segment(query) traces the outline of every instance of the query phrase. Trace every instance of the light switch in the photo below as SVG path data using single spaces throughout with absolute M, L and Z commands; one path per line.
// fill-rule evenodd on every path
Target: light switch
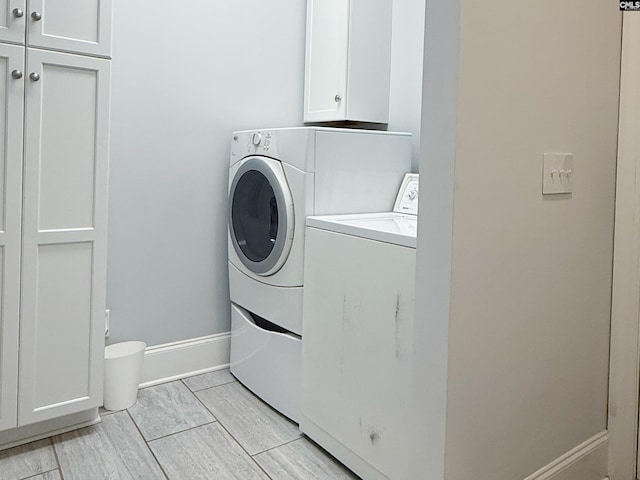
M 574 167 L 574 159 L 573 154 L 557 153 L 545 153 L 543 163 L 543 194 L 561 194 L 572 193 L 574 178 L 575 174 Z

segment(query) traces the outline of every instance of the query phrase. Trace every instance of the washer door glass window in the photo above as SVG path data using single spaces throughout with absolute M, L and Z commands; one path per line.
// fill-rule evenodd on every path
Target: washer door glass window
M 279 270 L 288 256 L 292 239 L 293 218 L 290 212 L 292 204 L 291 197 L 280 163 L 274 160 L 257 157 L 253 157 L 243 161 L 233 179 L 230 191 L 230 231 L 233 246 L 243 264 L 253 272 L 264 276 L 272 274 Z

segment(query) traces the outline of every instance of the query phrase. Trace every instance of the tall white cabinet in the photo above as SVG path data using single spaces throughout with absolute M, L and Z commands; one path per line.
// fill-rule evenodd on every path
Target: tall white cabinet
M 0 198 L 0 445 L 4 442 L 6 431 L 94 408 L 102 404 L 102 369 L 104 345 L 104 318 L 106 283 L 106 244 L 110 60 L 111 0 L 0 0 L 0 133 Z

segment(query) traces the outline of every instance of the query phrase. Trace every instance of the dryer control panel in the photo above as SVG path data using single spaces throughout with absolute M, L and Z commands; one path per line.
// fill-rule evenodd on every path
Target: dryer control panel
M 418 215 L 418 204 L 419 182 L 419 174 L 407 173 L 401 185 L 395 202 L 393 211 L 395 212 L 414 215 Z
M 249 155 L 263 155 L 272 157 L 276 155 L 275 148 L 275 137 L 272 131 L 268 130 L 257 130 L 255 131 L 250 131 L 234 132 L 231 148 L 231 164 Z
M 257 131 L 248 135 L 247 148 L 247 153 L 257 153 L 261 151 L 267 152 L 270 149 L 272 136 L 271 132 L 267 131 Z

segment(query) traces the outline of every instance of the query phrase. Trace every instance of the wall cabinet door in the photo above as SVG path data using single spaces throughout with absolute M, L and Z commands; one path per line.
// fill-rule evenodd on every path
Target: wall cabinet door
M 19 425 L 28 424 L 99 406 L 102 400 L 102 368 L 104 348 L 104 322 L 106 270 L 107 171 L 110 61 L 27 48 L 24 175 L 23 186 L 22 282 L 19 384 Z
M 24 47 L 0 44 L 0 132 L 5 132 L 0 138 L 0 431 L 17 425 L 18 339 L 19 305 L 20 290 L 19 286 L 20 264 L 20 226 L 22 163 L 23 80 L 12 76 L 13 71 L 24 72 Z
M 0 0 L 0 42 L 7 42 L 11 43 L 24 44 L 25 38 L 26 0 Z
M 304 122 L 350 121 L 378 123 L 388 123 L 390 81 L 392 0 L 307 0 L 307 21 L 304 116 Z
M 111 44 L 112 0 L 29 0 L 27 13 L 25 15 L 28 26 L 28 38 L 27 45 L 35 47 L 73 52 L 106 57 L 110 57 Z
M 348 45 L 348 32 L 349 0 L 309 0 L 307 10 L 307 34 L 305 80 L 305 111 L 304 122 L 329 121 L 346 120 L 347 55 Z

